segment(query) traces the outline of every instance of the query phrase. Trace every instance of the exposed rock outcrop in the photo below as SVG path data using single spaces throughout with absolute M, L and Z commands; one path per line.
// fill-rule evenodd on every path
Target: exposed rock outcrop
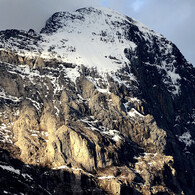
M 14 30 L 0 32 L 0 148 L 0 171 L 2 176 L 0 193 L 59 194 L 172 194 L 192 194 L 195 190 L 195 162 L 194 155 L 195 143 L 194 139 L 195 117 L 195 70 L 185 59 L 174 44 L 132 19 L 121 15 L 113 11 L 90 8 L 79 9 L 76 13 L 58 12 L 50 18 L 40 34 L 31 31 L 27 32 Z M 76 41 L 72 42 L 75 37 L 80 37 L 80 46 Z M 99 29 L 94 29 L 93 24 L 98 21 Z M 14 185 L 13 178 L 18 178 Z M 86 43 L 83 47 L 83 39 Z M 55 38 L 59 36 L 59 40 Z

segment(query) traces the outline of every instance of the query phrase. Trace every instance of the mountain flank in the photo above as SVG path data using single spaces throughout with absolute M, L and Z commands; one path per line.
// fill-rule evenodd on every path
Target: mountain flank
M 165 38 L 134 19 L 120 14 L 110 9 L 89 7 L 80 9 L 74 12 L 58 12 L 52 15 L 47 21 L 39 34 L 31 29 L 27 32 L 20 30 L 10 30 L 0 31 L 0 155 L 0 194 L 114 194 L 142 194 L 146 195 L 155 194 L 178 194 L 194 195 L 195 189 L 195 68 L 189 64 L 176 46 Z

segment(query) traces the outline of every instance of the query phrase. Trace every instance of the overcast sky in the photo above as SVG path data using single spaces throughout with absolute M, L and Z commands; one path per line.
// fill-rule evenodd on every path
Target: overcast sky
M 94 6 L 108 7 L 116 10 L 124 14 L 134 18 L 140 21 L 145 24 L 150 28 L 162 34 L 167 38 L 176 44 L 188 61 L 195 65 L 195 32 L 194 34 L 195 26 L 195 0 L 0 0 L 0 30 L 10 29 L 14 28 L 27 30 L 32 28 L 38 31 L 44 26 L 45 22 L 54 12 L 59 11 L 73 11 L 81 7 Z

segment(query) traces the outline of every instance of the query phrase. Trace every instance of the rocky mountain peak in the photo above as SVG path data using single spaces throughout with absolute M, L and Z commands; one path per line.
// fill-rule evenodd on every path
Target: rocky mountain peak
M 80 9 L 74 12 L 57 12 L 49 18 L 41 32 L 37 33 L 31 29 L 27 32 L 18 30 L 8 30 L 0 32 L 0 82 L 0 162 L 0 169 L 1 175 L 6 175 L 2 181 L 0 193 L 24 193 L 28 192 L 36 194 L 40 191 L 44 194 L 72 194 L 76 193 L 85 194 L 156 194 L 160 193 L 171 194 L 193 194 L 195 189 L 194 184 L 195 161 L 194 157 L 195 141 L 195 69 L 188 63 L 175 45 L 162 36 L 135 20 L 109 9 L 89 7 Z M 18 178 L 22 179 L 12 183 L 12 178 Z
M 62 63 L 70 63 L 76 65 L 75 74 L 73 75 L 79 75 L 78 70 L 82 64 L 83 65 L 89 68 L 94 68 L 102 74 L 116 72 L 120 69 L 130 65 L 133 60 L 137 58 L 138 52 L 142 59 L 142 65 L 156 66 L 162 74 L 164 80 L 163 82 L 167 84 L 167 88 L 175 95 L 179 94 L 180 90 L 179 85 L 180 76 L 177 70 L 177 61 L 175 53 L 179 53 L 174 45 L 162 36 L 149 29 L 138 21 L 122 15 L 110 9 L 83 8 L 71 13 L 67 12 L 60 12 L 56 13 L 47 21 L 46 25 L 42 30 L 40 35 L 35 35 L 35 33 L 31 33 L 33 36 L 28 33 L 16 31 L 6 32 L 2 34 L 2 40 L 7 40 L 7 36 L 11 36 L 11 32 L 16 34 L 8 41 L 2 41 L 2 47 L 12 50 L 22 56 L 29 56 L 29 58 L 36 58 L 40 57 L 47 60 L 54 59 Z M 184 58 L 180 57 L 184 60 L 181 62 L 184 67 L 187 63 Z M 20 46 L 28 39 L 28 44 L 23 44 L 25 46 Z M 144 51 L 138 51 L 144 47 Z M 20 41 L 19 45 L 14 44 Z

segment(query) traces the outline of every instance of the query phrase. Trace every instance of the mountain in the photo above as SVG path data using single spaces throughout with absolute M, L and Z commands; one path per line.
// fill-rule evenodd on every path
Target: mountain
M 31 29 L 27 32 L 20 30 L 6 30 L 0 32 L 0 155 L 0 194 L 145 194 L 184 194 L 189 195 L 194 194 L 195 186 L 195 68 L 189 64 L 176 46 L 161 35 L 151 30 L 140 22 L 109 9 L 89 7 L 80 9 L 74 12 L 57 12 L 48 19 L 44 28 L 38 33 Z

